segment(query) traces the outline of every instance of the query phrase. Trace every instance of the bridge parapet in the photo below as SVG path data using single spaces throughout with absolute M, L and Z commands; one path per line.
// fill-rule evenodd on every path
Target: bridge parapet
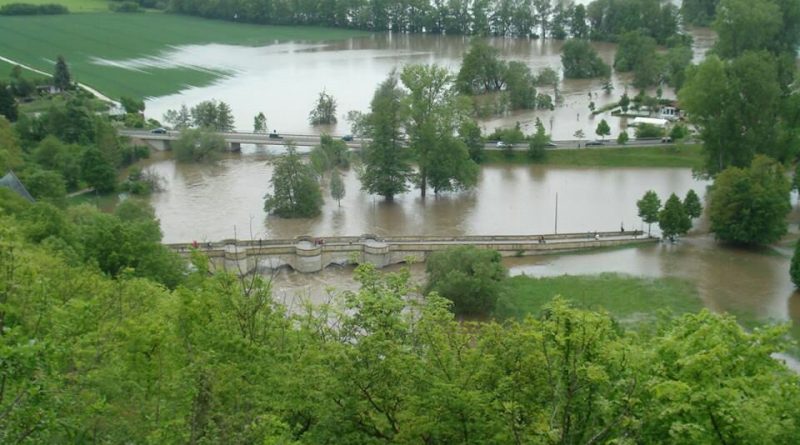
M 504 256 L 522 256 L 594 249 L 604 247 L 653 242 L 658 240 L 645 235 L 640 231 L 624 232 L 598 232 L 555 234 L 523 235 L 457 236 L 402 236 L 380 237 L 372 234 L 319 238 L 300 236 L 293 239 L 275 240 L 235 240 L 231 239 L 215 242 L 166 245 L 181 254 L 187 255 L 194 249 L 202 251 L 220 268 L 247 273 L 263 268 L 272 269 L 283 266 L 289 266 L 300 272 L 312 272 L 319 271 L 331 264 L 348 264 L 354 262 L 368 262 L 380 267 L 403 262 L 410 257 L 423 262 L 430 253 L 456 246 L 472 245 L 480 248 L 497 250 Z

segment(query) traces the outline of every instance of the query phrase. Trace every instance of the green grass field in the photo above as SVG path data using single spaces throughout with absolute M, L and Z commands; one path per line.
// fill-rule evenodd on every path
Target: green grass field
M 226 74 L 188 67 L 163 69 L 151 68 L 136 71 L 112 66 L 103 66 L 92 63 L 95 57 L 117 61 L 141 57 L 154 56 L 174 45 L 216 43 L 254 46 L 281 41 L 313 41 L 341 39 L 365 34 L 353 31 L 310 27 L 288 27 L 249 25 L 159 13 L 129 14 L 98 13 L 52 16 L 0 17 L 0 55 L 47 72 L 52 72 L 56 56 L 63 55 L 67 61 L 75 80 L 89 85 L 112 97 L 129 96 L 139 98 L 164 95 L 176 92 L 186 86 L 199 86 L 207 84 Z
M 108 0 L 0 0 L 0 6 L 13 3 L 42 4 L 58 4 L 66 6 L 72 13 L 95 12 L 107 12 L 109 9 L 109 4 Z
M 561 149 L 548 151 L 546 160 L 537 162 L 545 165 L 558 166 L 578 166 L 595 167 L 599 166 L 612 167 L 677 167 L 692 168 L 701 166 L 703 161 L 701 145 L 675 145 L 667 147 L 641 147 L 590 149 Z M 514 157 L 508 158 L 503 152 L 491 151 L 486 153 L 487 157 L 487 163 L 505 163 L 526 164 L 533 163 L 524 152 L 514 152 Z
M 521 318 L 529 314 L 537 315 L 555 296 L 559 295 L 569 300 L 578 307 L 595 310 L 605 310 L 621 322 L 635 324 L 654 320 L 661 309 L 676 315 L 699 311 L 703 306 L 695 288 L 691 283 L 673 278 L 649 279 L 609 273 L 599 275 L 546 277 L 538 278 L 523 276 L 512 277 L 507 280 L 504 293 L 499 299 L 495 315 L 500 319 L 511 318 Z

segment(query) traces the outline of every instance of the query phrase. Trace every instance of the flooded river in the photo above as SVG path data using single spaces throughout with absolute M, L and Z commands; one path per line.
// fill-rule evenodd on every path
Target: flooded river
M 312 44 L 297 42 L 251 47 L 213 44 L 175 47 L 152 59 L 114 62 L 121 66 L 142 67 L 141 64 L 157 63 L 161 66 L 196 66 L 201 69 L 230 72 L 230 75 L 204 87 L 193 87 L 172 95 L 149 99 L 146 104 L 146 116 L 160 120 L 165 111 L 215 98 L 230 103 L 235 116 L 237 130 L 252 131 L 253 117 L 261 111 L 267 116 L 268 127 L 281 133 L 314 134 L 324 131 L 336 134 L 350 133 L 345 117 L 350 110 L 367 111 L 376 86 L 393 70 L 412 63 L 438 63 L 456 72 L 469 45 L 469 38 L 461 36 L 395 35 L 385 33 L 333 42 Z M 619 99 L 630 80 L 630 75 L 612 74 L 611 81 L 615 88 L 611 95 L 601 91 L 603 79 L 563 80 L 559 88 L 564 100 L 554 111 L 532 111 L 516 112 L 483 121 L 486 130 L 514 125 L 517 121 L 530 133 L 538 116 L 555 140 L 574 139 L 574 132 L 582 129 L 588 138 L 593 138 L 599 118 L 608 118 L 614 138 L 623 124 L 620 119 L 606 115 L 592 118 L 588 106 L 591 99 L 598 107 Z M 536 71 L 549 67 L 561 72 L 560 52 L 563 41 L 495 38 L 490 40 L 505 59 L 522 61 Z M 319 92 L 324 89 L 337 99 L 339 123 L 331 127 L 313 127 L 308 124 L 308 115 Z M 695 57 L 698 61 L 713 43 L 713 33 L 706 29 L 690 31 L 695 38 Z M 613 63 L 616 44 L 592 42 L 600 56 L 609 64 Z M 671 91 L 665 90 L 665 97 L 673 95 Z M 543 91 L 554 94 L 548 86 Z
M 179 164 L 170 159 L 153 162 L 150 168 L 165 178 L 166 191 L 153 195 L 151 201 L 161 221 L 165 242 L 213 241 L 236 237 L 242 239 L 292 238 L 299 235 L 321 236 L 374 234 L 383 235 L 496 235 L 618 230 L 621 224 L 630 229 L 646 229 L 637 216 L 636 202 L 650 188 L 665 198 L 673 192 L 683 197 L 690 188 L 704 197 L 706 182 L 693 179 L 690 169 L 658 168 L 559 168 L 538 166 L 492 165 L 482 167 L 477 187 L 473 191 L 420 198 L 417 189 L 396 197 L 393 203 L 361 191 L 356 172 L 352 169 L 342 174 L 347 193 L 339 206 L 324 189 L 326 200 L 320 216 L 309 219 L 291 220 L 266 215 L 263 209 L 263 196 L 269 189 L 272 166 L 265 152 L 256 151 L 249 154 L 228 156 L 217 164 Z M 556 194 L 558 198 L 558 219 L 556 223 Z
M 151 200 L 161 221 L 166 242 L 208 241 L 229 238 L 289 238 L 304 234 L 316 236 L 378 234 L 462 235 L 467 234 L 518 234 L 615 230 L 622 224 L 628 229 L 648 229 L 638 219 L 635 203 L 647 189 L 654 189 L 664 200 L 672 191 L 682 196 L 691 188 L 705 198 L 707 182 L 694 179 L 689 169 L 561 168 L 534 166 L 483 166 L 477 188 L 471 192 L 420 199 L 416 190 L 400 196 L 392 204 L 361 192 L 355 171 L 345 173 L 346 196 L 339 207 L 328 195 L 319 218 L 286 220 L 265 215 L 262 208 L 272 170 L 266 151 L 252 150 L 242 155 L 231 155 L 215 165 L 177 165 L 169 159 L 154 160 L 151 167 L 166 179 L 166 191 L 153 196 Z M 147 100 L 147 116 L 159 119 L 166 110 L 214 98 L 230 103 L 239 130 L 251 131 L 253 115 L 264 111 L 270 128 L 282 133 L 350 133 L 344 117 L 349 110 L 366 111 L 376 86 L 393 70 L 410 63 L 438 63 L 456 72 L 469 41 L 461 36 L 377 35 L 325 43 L 292 42 L 259 47 L 212 45 L 176 47 L 158 56 L 160 63 L 197 64 L 204 68 L 228 71 L 231 75 L 207 86 Z M 614 272 L 646 277 L 677 277 L 694 283 L 705 305 L 713 310 L 733 312 L 751 319 L 800 321 L 800 299 L 788 277 L 788 254 L 721 247 L 699 222 L 692 235 L 676 245 L 656 245 L 575 255 L 560 255 L 505 259 L 511 273 L 544 276 Z M 565 100 L 553 111 L 526 111 L 483 120 L 486 130 L 519 122 L 528 132 L 538 116 L 555 139 L 572 139 L 576 130 L 582 130 L 590 139 L 600 118 L 608 118 L 614 137 L 625 122 L 609 116 L 589 117 L 589 100 L 599 107 L 618 99 L 631 78 L 613 73 L 611 80 L 615 88 L 610 96 L 601 90 L 602 80 L 562 80 L 559 90 Z M 300 274 L 287 270 L 278 270 L 274 283 L 276 295 L 293 305 L 305 297 L 319 303 L 327 298 L 327 288 L 355 289 L 350 268 L 331 267 L 317 274 Z M 504 59 L 525 61 L 535 72 L 546 67 L 561 70 L 560 53 L 562 42 L 519 39 L 491 39 Z M 322 88 L 337 98 L 339 125 L 316 129 L 307 124 L 308 113 Z M 695 62 L 700 61 L 715 40 L 712 31 L 693 29 Z M 594 46 L 607 63 L 613 62 L 615 45 L 595 42 Z M 423 277 L 421 264 L 411 267 L 416 280 Z

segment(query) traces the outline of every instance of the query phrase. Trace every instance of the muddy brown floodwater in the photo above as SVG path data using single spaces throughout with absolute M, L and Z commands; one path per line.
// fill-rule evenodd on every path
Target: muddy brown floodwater
M 223 100 L 231 105 L 239 131 L 252 131 L 253 117 L 260 112 L 265 112 L 269 127 L 281 133 L 312 134 L 323 132 L 346 134 L 350 132 L 345 116 L 351 110 L 366 111 L 376 86 L 393 70 L 412 63 L 436 63 L 457 71 L 464 53 L 469 47 L 469 38 L 461 36 L 397 35 L 383 33 L 369 36 L 324 43 L 293 42 L 254 47 L 213 44 L 175 47 L 151 58 L 114 61 L 119 66 L 153 63 L 229 72 L 231 74 L 207 86 L 189 88 L 176 94 L 149 99 L 146 104 L 146 117 L 161 119 L 165 111 L 211 99 Z M 611 137 L 615 137 L 626 122 L 609 114 L 592 117 L 588 105 L 591 100 L 599 107 L 619 99 L 630 80 L 630 75 L 613 73 L 610 79 L 615 89 L 610 95 L 601 91 L 603 79 L 563 80 L 559 86 L 563 101 L 554 111 L 532 111 L 516 112 L 482 121 L 486 130 L 514 125 L 518 121 L 526 132 L 532 132 L 535 118 L 539 117 L 555 140 L 573 139 L 576 130 L 583 130 L 587 138 L 594 138 L 594 131 L 600 119 L 606 118 L 613 129 Z M 560 51 L 564 41 L 494 38 L 490 44 L 500 49 L 503 59 L 523 61 L 535 71 L 548 67 L 561 71 Z M 319 92 L 325 89 L 337 99 L 339 123 L 331 127 L 313 127 L 308 124 L 308 115 Z M 714 42 L 714 35 L 708 29 L 694 29 L 689 32 L 695 37 L 694 51 L 696 60 L 701 59 Z M 593 42 L 601 58 L 612 65 L 616 46 L 608 43 Z M 664 90 L 664 97 L 673 97 L 674 93 L 668 88 Z M 553 94 L 549 87 L 542 89 Z

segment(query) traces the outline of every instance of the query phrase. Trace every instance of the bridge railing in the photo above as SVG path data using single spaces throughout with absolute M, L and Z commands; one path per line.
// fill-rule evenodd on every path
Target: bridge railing
M 587 232 L 555 234 L 515 235 L 486 235 L 442 236 L 382 236 L 371 234 L 366 234 L 359 236 L 337 236 L 323 237 L 301 236 L 290 239 L 251 239 L 245 240 L 227 239 L 216 242 L 197 242 L 197 247 L 206 250 L 217 250 L 224 249 L 234 246 L 244 248 L 291 246 L 303 241 L 315 243 L 321 241 L 323 245 L 360 243 L 369 240 L 383 242 L 388 244 L 449 242 L 454 243 L 490 243 L 537 242 L 540 238 L 546 241 L 591 239 L 597 236 L 604 238 L 612 237 L 631 236 L 637 237 L 644 235 L 643 231 L 635 230 L 622 232 L 621 231 Z M 177 243 L 165 244 L 169 248 L 179 251 L 187 250 L 195 246 L 193 241 L 188 243 Z

